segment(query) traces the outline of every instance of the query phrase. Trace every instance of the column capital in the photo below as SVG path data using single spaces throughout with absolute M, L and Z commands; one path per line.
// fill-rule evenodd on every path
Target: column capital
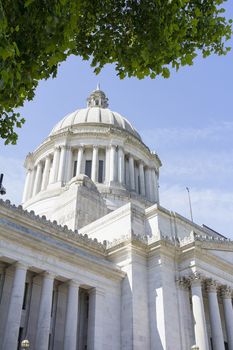
M 19 269 L 23 270 L 27 270 L 28 268 L 28 266 L 24 263 L 20 261 L 18 261 L 16 262 L 12 265 Z
M 205 278 L 200 273 L 196 272 L 192 273 L 194 274 L 191 274 L 188 278 L 192 286 L 202 286 L 202 284 Z
M 52 153 L 50 153 L 46 155 L 45 160 L 47 159 L 51 159 L 52 157 Z
M 93 149 L 98 149 L 100 147 L 97 145 L 93 145 Z
M 182 278 L 179 278 L 176 280 L 177 284 L 180 288 L 180 289 L 187 290 L 189 288 L 190 284 L 190 280 L 184 277 L 180 277 Z
M 35 167 L 42 167 L 43 163 L 43 160 L 39 160 L 35 165 Z
M 89 288 L 88 293 L 89 295 L 93 295 L 92 294 L 104 296 L 105 295 L 105 291 L 101 288 L 97 287 L 94 287 L 90 289 Z
M 219 286 L 219 284 L 217 283 L 218 282 L 212 279 L 207 279 L 206 282 L 206 289 L 208 293 L 216 293 Z
M 156 167 L 151 167 L 152 172 L 153 170 L 158 176 L 158 169 L 157 171 Z
M 32 172 L 33 168 L 33 165 L 28 165 L 26 168 L 26 172 L 27 174 Z
M 221 296 L 225 299 L 232 299 L 232 292 L 233 292 L 232 288 L 226 285 L 224 286 L 222 286 L 221 289 Z
M 60 146 L 61 151 L 62 149 L 66 149 L 67 147 L 67 145 L 65 144 L 61 145 Z
M 41 274 L 41 276 L 45 277 L 45 278 L 53 280 L 54 278 L 55 280 L 56 274 L 50 271 L 43 271 Z
M 78 281 L 74 280 L 69 280 L 65 283 L 68 283 L 66 284 L 72 287 L 77 287 L 77 289 L 80 285 L 80 283 Z

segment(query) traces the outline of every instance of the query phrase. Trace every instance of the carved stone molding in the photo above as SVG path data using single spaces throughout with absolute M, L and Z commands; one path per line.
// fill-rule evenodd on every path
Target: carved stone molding
M 188 279 L 189 279 L 191 285 L 194 286 L 202 286 L 203 282 L 204 282 L 205 278 L 204 276 L 197 272 L 195 272 L 191 274 Z
M 180 277 L 182 278 L 178 278 L 176 281 L 179 288 L 183 290 L 187 290 L 189 288 L 190 284 L 190 280 L 184 277 Z
M 207 279 L 206 282 L 206 291 L 209 293 L 216 293 L 218 289 L 219 285 L 218 282 L 212 279 Z
M 233 289 L 226 285 L 224 286 L 222 286 L 221 289 L 221 296 L 225 299 L 231 299 L 232 297 Z
M 12 212 L 12 216 L 16 213 L 22 215 L 26 218 L 33 220 L 34 222 L 38 222 L 54 230 L 57 236 L 66 237 L 71 239 L 74 241 L 98 250 L 102 252 L 106 252 L 106 246 L 100 242 L 95 238 L 94 239 L 90 238 L 89 238 L 87 234 L 79 234 L 78 231 L 73 231 L 69 229 L 68 229 L 67 225 L 61 226 L 63 225 L 58 225 L 57 221 L 54 220 L 52 223 L 51 221 L 46 219 L 46 216 L 40 216 L 35 214 L 32 210 L 29 213 L 28 211 L 23 209 L 22 205 L 17 206 L 13 204 L 8 200 L 4 201 L 5 200 L 0 199 L 0 208 L 1 206 L 5 208 L 6 208 Z

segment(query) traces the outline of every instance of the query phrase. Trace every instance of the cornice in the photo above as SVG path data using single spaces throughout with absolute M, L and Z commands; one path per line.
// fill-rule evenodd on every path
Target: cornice
M 51 222 L 50 220 L 47 220 L 45 216 L 40 217 L 39 215 L 35 215 L 34 211 L 29 212 L 23 209 L 21 205 L 17 206 L 11 204 L 9 200 L 4 201 L 0 198 L 0 208 L 3 215 L 9 218 L 13 221 L 17 221 L 22 222 L 23 220 L 24 225 L 27 224 L 33 227 L 38 228 L 38 223 L 41 229 L 47 233 L 51 233 L 58 236 L 69 239 L 79 244 L 88 249 L 94 250 L 102 254 L 105 253 L 106 247 L 105 245 L 97 241 L 97 239 L 92 239 L 87 236 L 87 234 L 79 234 L 77 230 L 73 231 L 69 229 L 66 225 L 62 226 L 63 225 L 58 225 L 56 221 Z
M 66 142 L 72 141 L 72 140 L 77 134 L 80 137 L 96 137 L 97 134 L 99 139 L 100 138 L 106 139 L 113 135 L 124 139 L 124 143 L 135 146 L 147 157 L 151 160 L 157 162 L 157 168 L 159 168 L 162 164 L 157 154 L 151 152 L 148 146 L 145 145 L 142 140 L 141 140 L 134 135 L 128 131 L 112 125 L 107 124 L 93 123 L 82 123 L 68 128 L 47 137 L 35 150 L 32 154 L 33 158 L 34 159 L 38 158 L 44 152 L 54 145 L 59 140 L 65 138 Z
M 179 269 L 180 272 L 189 269 L 195 268 L 199 270 L 206 270 L 206 265 L 209 266 L 208 270 L 208 274 L 212 274 L 222 278 L 223 274 L 227 274 L 230 278 L 232 275 L 232 264 L 216 256 L 211 254 L 202 247 L 201 242 L 195 242 L 195 241 L 191 243 L 193 244 L 189 244 L 188 249 L 184 249 L 184 250 L 180 248 L 180 253 L 178 259 L 179 264 L 180 264 L 186 261 L 189 261 L 188 265 Z M 212 266 L 214 269 L 213 271 Z
M 122 236 L 118 239 L 114 239 L 112 242 L 106 241 L 106 245 L 107 253 L 110 254 L 121 249 L 123 247 L 127 247 L 125 246 L 131 245 L 136 247 L 141 248 L 145 251 L 147 251 L 148 247 L 148 243 L 147 236 L 143 236 L 134 234 L 135 233 L 131 230 L 128 234 Z
M 90 271 L 108 278 L 120 280 L 126 275 L 118 266 L 111 262 L 110 262 L 104 257 L 97 256 L 91 253 L 78 248 L 74 242 L 67 242 L 66 247 L 60 248 L 59 251 L 57 246 L 47 242 L 37 241 L 33 238 L 25 237 L 22 241 L 22 234 L 12 230 L 11 235 L 9 240 L 9 230 L 2 229 L 1 234 L 6 237 L 6 240 L 0 239 L 0 248 L 2 252 L 5 252 L 7 258 L 12 260 L 17 259 L 17 255 L 19 255 L 19 249 L 20 245 L 24 249 L 30 249 L 24 258 L 24 263 L 33 269 L 42 270 L 46 269 L 48 265 L 50 270 L 57 271 L 56 275 L 62 276 L 65 278 L 72 273 L 67 264 L 71 264 L 75 266 L 79 266 L 82 269 Z M 62 268 L 59 267 L 58 261 L 62 261 Z M 54 240 L 54 242 L 58 240 L 57 236 Z M 35 254 L 36 256 L 36 262 L 35 259 Z
M 173 241 L 164 237 L 160 239 L 156 236 L 150 237 L 141 235 L 137 235 L 132 231 L 118 239 L 116 239 L 111 242 L 106 242 L 106 247 L 108 255 L 118 254 L 119 253 L 130 245 L 131 246 L 141 250 L 146 257 L 152 257 L 159 254 L 166 256 L 170 258 L 174 258 L 176 251 L 176 247 Z
M 40 217 L 32 211 L 23 210 L 22 206 L 16 206 L 7 201 L 0 200 L 0 211 L 4 228 L 4 220 L 12 223 L 12 229 L 14 229 L 14 223 L 24 227 L 39 231 L 46 235 L 50 235 L 55 239 L 59 239 L 78 246 L 82 249 L 90 252 L 95 255 L 105 257 L 116 253 L 130 245 L 148 257 L 152 257 L 158 254 L 167 256 L 175 259 L 181 263 L 194 258 L 194 266 L 204 267 L 201 264 L 205 263 L 229 274 L 232 274 L 232 264 L 215 255 L 210 254 L 212 249 L 233 252 L 233 242 L 220 237 L 214 237 L 199 235 L 192 231 L 189 236 L 179 240 L 174 237 L 167 237 L 161 232 L 154 236 L 150 236 L 137 235 L 131 230 L 124 236 L 110 242 L 105 241 L 101 243 L 94 239 L 89 238 L 87 234 L 81 234 L 76 231 L 69 230 L 66 226 L 58 225 L 56 221 L 51 222 L 44 216 Z M 117 211 L 109 214 L 113 221 L 131 212 L 131 206 L 127 205 L 117 213 Z M 95 222 L 89 226 L 94 228 L 95 228 Z M 85 232 L 89 233 L 88 225 Z

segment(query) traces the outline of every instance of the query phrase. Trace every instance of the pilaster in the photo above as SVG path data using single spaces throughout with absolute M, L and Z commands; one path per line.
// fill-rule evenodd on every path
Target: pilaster
M 202 289 L 203 278 L 200 274 L 196 273 L 191 276 L 190 277 L 191 288 L 192 298 L 193 311 L 194 323 L 194 328 L 195 338 L 197 346 L 199 346 L 200 350 L 209 350 L 207 333 L 205 316 L 203 300 Z

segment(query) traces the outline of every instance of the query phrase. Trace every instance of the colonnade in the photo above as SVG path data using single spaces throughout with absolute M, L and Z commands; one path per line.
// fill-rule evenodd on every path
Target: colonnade
M 213 350 L 225 350 L 222 322 L 220 314 L 218 295 L 222 298 L 224 314 L 224 321 L 226 329 L 228 348 L 229 350 L 233 350 L 233 319 L 232 296 L 232 289 L 227 286 L 219 284 L 218 282 L 212 279 L 206 278 L 198 274 L 194 274 L 188 278 L 182 278 L 178 281 L 181 288 L 186 289 L 190 288 L 191 295 L 195 341 L 200 350 L 210 350 L 207 330 L 206 317 L 204 306 L 203 293 L 203 286 L 207 292 L 208 302 L 209 317 L 211 332 L 212 346 Z
M 118 184 L 145 197 L 152 202 L 158 201 L 158 175 L 155 168 L 149 166 L 142 161 L 137 159 L 131 154 L 125 153 L 123 147 L 112 145 L 106 147 L 90 146 L 75 148 L 63 145 L 55 148 L 53 154 L 49 154 L 43 159 L 36 163 L 34 167 L 27 170 L 23 199 L 24 203 L 39 192 L 45 190 L 49 184 L 60 182 L 62 183 L 67 182 L 74 176 L 85 172 L 85 161 L 91 160 L 91 172 L 90 176 L 93 182 L 99 182 L 99 159 L 103 161 L 104 166 L 102 170 L 102 182 L 110 186 L 114 184 Z M 85 153 L 87 150 L 92 152 L 90 159 L 86 157 Z M 100 152 L 102 152 L 102 156 L 100 158 Z
M 2 350 L 16 350 L 18 345 L 19 330 L 21 326 L 21 319 L 25 289 L 26 275 L 29 268 L 20 262 L 14 263 L 14 270 L 13 281 L 9 301 L 8 311 L 4 320 L 0 315 L 0 320 L 4 327 L 2 345 L 0 344 Z M 40 297 L 38 300 L 39 304 L 36 331 L 32 345 L 32 347 L 38 350 L 48 349 L 51 326 L 52 305 L 55 274 L 49 271 L 41 273 L 42 281 Z M 79 318 L 79 293 L 80 285 L 78 281 L 74 280 L 70 280 L 66 282 L 67 288 L 67 296 L 63 343 L 62 349 L 67 350 L 77 350 L 78 335 L 77 333 Z M 102 310 L 104 293 L 97 288 L 90 288 L 89 292 L 88 331 L 88 350 L 98 350 L 102 349 L 102 338 L 100 334 L 102 326 Z M 26 329 L 26 338 L 30 338 L 30 334 L 28 335 Z M 31 305 L 26 306 L 30 307 Z

